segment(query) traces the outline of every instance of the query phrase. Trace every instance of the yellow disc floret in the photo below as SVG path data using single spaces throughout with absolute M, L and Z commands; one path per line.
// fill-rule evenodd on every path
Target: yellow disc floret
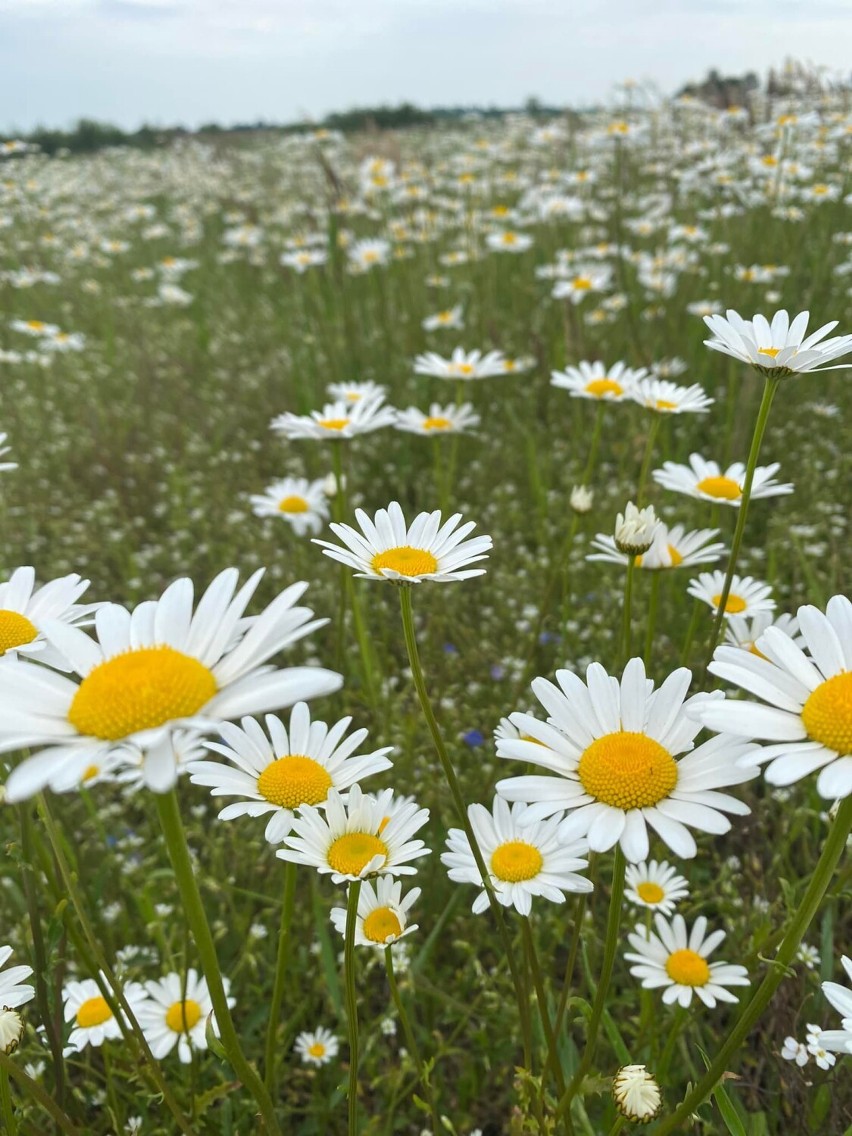
M 349 419 L 345 418 L 341 419 L 324 419 L 318 420 L 318 425 L 328 430 L 335 431 L 342 431 L 345 427 L 349 425 Z
M 325 801 L 332 786 L 332 779 L 325 768 L 314 759 L 301 755 L 288 755 L 272 761 L 261 773 L 257 782 L 257 789 L 267 801 L 287 809 L 294 809 L 303 805 L 316 805 Z
M 0 608 L 0 655 L 4 654 L 9 650 L 33 642 L 37 636 L 37 628 L 30 620 L 18 612 Z
M 650 881 L 646 881 L 641 883 L 636 887 L 636 891 L 642 901 L 646 903 L 655 905 L 660 903 L 665 897 L 665 891 L 657 884 Z
M 308 1049 L 308 1054 L 315 1059 L 320 1059 L 326 1055 L 326 1046 L 319 1042 L 314 1042 Z
M 601 378 L 593 380 L 586 384 L 585 389 L 586 393 L 598 398 L 611 394 L 618 396 L 623 394 L 623 387 L 615 380 L 608 378 Z
M 597 800 L 614 807 L 627 810 L 652 806 L 670 795 L 678 780 L 677 764 L 671 754 L 658 742 L 642 733 L 626 731 L 617 731 L 597 739 L 583 752 L 578 765 L 577 773 L 585 791 Z
M 666 961 L 665 968 L 668 975 L 678 985 L 695 987 L 706 985 L 710 978 L 710 969 L 705 959 L 695 951 L 685 948 L 672 953 Z
M 388 851 L 387 845 L 377 836 L 371 833 L 353 832 L 337 838 L 331 845 L 327 854 L 328 864 L 334 871 L 347 876 L 358 876 L 375 856 L 387 857 Z
M 446 430 L 452 427 L 452 423 L 450 419 L 443 417 L 426 417 L 422 424 L 424 430 Z
M 738 500 L 742 495 L 741 487 L 734 479 L 724 476 L 711 476 L 703 479 L 697 483 L 696 489 L 710 497 L 726 500 Z
M 535 846 L 523 841 L 508 841 L 498 846 L 493 853 L 491 859 L 491 870 L 498 879 L 507 882 L 517 882 L 532 879 L 542 870 L 543 858 L 540 852 Z
M 170 1006 L 166 1014 L 165 1021 L 167 1027 L 177 1033 L 184 1033 L 190 1031 L 198 1022 L 203 1014 L 200 1006 L 194 999 L 187 999 L 183 1001 L 177 1001 Z
M 435 573 L 438 568 L 438 562 L 432 553 L 427 550 L 414 548 L 406 545 L 390 549 L 376 554 L 371 561 L 371 565 L 374 571 L 381 573 L 384 569 L 390 569 L 401 575 L 411 577 Z
M 734 594 L 729 594 L 725 606 L 725 614 L 739 614 L 746 610 L 747 604 L 743 598 Z M 714 606 L 718 608 L 721 600 L 721 593 L 712 596 Z
M 211 700 L 217 691 L 217 684 L 210 670 L 198 660 L 169 646 L 132 649 L 95 666 L 82 681 L 72 701 L 68 714 L 69 723 L 81 734 L 107 740 L 118 740 L 140 731 L 162 726 L 171 720 L 192 717 Z
M 302 497 L 296 495 L 292 495 L 284 498 L 280 501 L 278 507 L 280 512 L 289 513 L 304 513 L 309 511 L 309 506 L 307 501 Z
M 802 710 L 802 721 L 810 739 L 818 742 L 842 756 L 852 755 L 852 672 L 846 671 L 831 677 L 822 683 L 810 694 Z
M 101 1025 L 113 1017 L 112 1011 L 104 998 L 100 996 L 95 996 L 84 1001 L 77 1010 L 75 1021 L 78 1027 L 86 1029 Z
M 363 935 L 372 942 L 383 944 L 400 936 L 402 932 L 402 927 L 399 919 L 395 912 L 389 907 L 380 907 L 375 909 L 364 918 L 363 925 Z

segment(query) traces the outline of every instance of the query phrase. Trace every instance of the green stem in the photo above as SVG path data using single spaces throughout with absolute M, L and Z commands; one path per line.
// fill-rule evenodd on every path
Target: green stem
M 609 1136 L 617 1136 L 624 1126 L 626 1122 L 625 1118 L 619 1115 L 616 1119 L 608 1135 Z
M 596 408 L 591 445 L 585 469 L 580 483 L 586 487 L 591 487 L 591 478 L 595 467 L 601 435 L 605 403 L 601 398 Z
M 385 967 L 392 998 L 402 1025 L 407 1045 L 418 1070 L 421 1085 L 429 1107 L 432 1120 L 433 1133 L 440 1134 L 442 1127 L 433 1089 L 409 1018 L 406 1012 L 400 993 L 394 972 L 392 955 L 394 948 L 390 945 L 385 948 Z
M 729 1066 L 730 1059 L 743 1044 L 755 1024 L 764 1012 L 794 959 L 799 946 L 818 909 L 831 881 L 834 871 L 844 851 L 852 825 L 852 797 L 848 797 L 840 805 L 837 816 L 828 834 L 821 854 L 800 905 L 792 918 L 770 969 L 744 1009 L 741 1016 L 704 1075 L 674 1112 L 665 1118 L 654 1131 L 656 1136 L 663 1136 L 678 1129 L 710 1094 Z
M 651 570 L 651 584 L 644 650 L 643 658 L 646 670 L 648 670 L 651 658 L 658 608 L 659 593 L 663 569 Z
M 59 1106 L 36 1081 L 29 1077 L 19 1065 L 0 1049 L 0 1077 L 8 1093 L 8 1078 L 17 1081 L 23 1091 L 28 1095 L 50 1115 L 56 1124 L 66 1136 L 82 1136 L 81 1132 Z M 9 1126 L 8 1131 L 14 1133 L 16 1129 Z M 4 1121 L 4 1132 L 8 1123 Z
M 179 891 L 185 916 L 194 940 L 205 978 L 224 1050 L 237 1076 L 253 1096 L 261 1113 L 268 1136 L 282 1136 L 271 1098 L 256 1071 L 243 1054 L 230 1012 L 214 943 L 195 876 L 182 822 L 176 793 L 173 787 L 168 793 L 153 795 Z
M 275 974 L 267 1028 L 264 1067 L 264 1082 L 271 1096 L 275 1097 L 275 1063 L 277 1034 L 286 981 L 287 967 L 289 959 L 295 895 L 296 865 L 289 861 L 285 863 L 284 888 L 277 949 Z
M 681 652 L 680 665 L 685 667 L 689 667 L 689 662 L 696 631 L 699 623 L 701 614 L 705 609 L 705 605 L 702 600 L 694 599 L 692 612 Z
M 626 863 L 620 846 L 616 845 L 613 866 L 612 883 L 603 962 L 589 1022 L 585 1048 L 579 1065 L 568 1087 L 558 1103 L 556 1117 L 560 1117 L 569 1107 L 591 1066 L 595 1051 L 600 1027 L 619 943 L 619 929 L 621 917 Z
M 587 893 L 582 893 L 575 898 L 574 914 L 572 922 L 573 931 L 572 940 L 563 980 L 562 987 L 555 1020 L 555 1035 L 559 1037 L 567 1007 L 579 945 L 587 898 Z
M 552 1069 L 560 1097 L 565 1091 L 565 1083 L 557 1046 L 557 1040 L 549 1014 L 543 978 L 530 922 L 529 917 L 521 917 L 522 933 L 526 947 L 530 970 L 532 975 L 540 1017 L 547 1045 L 547 1059 L 545 1065 L 545 1073 L 549 1064 Z
M 140 1049 L 149 1074 L 185 1136 L 193 1136 L 193 1132 L 163 1074 L 161 1065 L 154 1057 L 146 1038 L 116 976 L 104 953 L 83 905 L 77 884 L 67 859 L 59 831 L 48 806 L 46 797 L 42 794 L 37 801 L 39 815 L 45 827 L 58 871 L 65 891 L 65 898 L 70 901 L 97 970 L 103 973 L 103 992 L 107 1003 L 115 1016 L 123 1035 L 133 1037 Z
M 454 803 L 457 818 L 465 833 L 495 920 L 512 977 L 518 1004 L 524 1041 L 525 1067 L 529 1069 L 531 1052 L 531 1037 L 528 1006 L 502 908 L 494 893 L 489 873 L 473 830 L 458 780 L 426 688 L 415 633 L 411 592 L 411 585 L 400 585 L 399 590 L 404 636 L 415 689 Z
M 0 1068 L 0 1114 L 3 1120 L 3 1131 L 10 1136 L 17 1136 L 18 1128 L 13 1108 L 8 1074 L 5 1068 Z
M 661 414 L 654 412 L 646 441 L 642 464 L 640 470 L 637 489 L 636 504 L 641 508 L 643 504 L 645 488 L 653 454 L 654 447 L 661 422 Z
M 635 571 L 635 556 L 628 553 L 628 559 L 626 571 L 625 586 L 623 606 L 623 643 L 622 648 L 624 665 L 631 658 L 632 648 L 632 635 L 631 626 L 633 579 Z
M 724 585 L 721 593 L 700 681 L 704 679 L 719 639 L 726 611 L 727 603 L 744 533 L 755 471 L 773 399 L 781 380 L 767 376 L 750 449 L 737 522 L 733 538 Z
M 349 884 L 345 930 L 344 971 L 349 1050 L 348 1111 L 348 1136 L 357 1136 L 357 1101 L 359 1050 L 357 999 L 355 984 L 355 933 L 358 904 L 362 882 L 359 878 Z

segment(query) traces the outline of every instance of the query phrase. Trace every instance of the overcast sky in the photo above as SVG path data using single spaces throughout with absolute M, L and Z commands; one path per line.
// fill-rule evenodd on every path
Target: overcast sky
M 852 0 L 0 0 L 0 133 L 38 125 L 67 126 L 83 115 L 133 128 L 145 121 L 154 124 L 291 120 L 355 106 L 409 100 L 422 105 L 486 104 L 519 105 L 532 94 L 555 104 L 581 105 L 604 100 L 624 78 L 651 79 L 666 93 L 716 67 L 724 73 L 763 72 L 791 55 L 837 71 L 851 69 Z

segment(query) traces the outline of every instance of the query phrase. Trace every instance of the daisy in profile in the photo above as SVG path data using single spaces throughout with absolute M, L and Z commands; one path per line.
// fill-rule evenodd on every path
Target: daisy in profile
M 718 708 L 700 707 L 699 719 L 712 729 L 723 729 L 737 735 L 771 743 L 757 752 L 756 761 L 769 762 L 765 778 L 773 785 L 790 785 L 820 768 L 817 790 L 826 799 L 844 798 L 852 794 L 852 601 L 841 595 L 830 598 L 825 614 L 812 605 L 801 606 L 796 614 L 803 642 L 797 643 L 780 628 L 771 627 L 756 641 L 757 655 L 724 645 L 717 648 L 709 671 L 759 698 L 761 702 L 726 699 Z
M 55 650 L 51 650 L 41 630 L 46 621 L 60 621 L 72 626 L 89 620 L 99 605 L 81 605 L 77 603 L 90 584 L 76 574 L 70 574 L 51 581 L 37 588 L 35 584 L 35 571 L 33 567 L 25 566 L 16 569 L 8 580 L 0 585 L 0 657 L 38 655 L 39 661 L 62 667 L 62 657 Z
M 357 240 L 347 250 L 350 271 L 357 273 L 366 272 L 375 267 L 386 264 L 390 261 L 391 245 L 389 241 L 379 238 Z
M 226 758 L 230 764 L 209 760 L 192 761 L 188 766 L 192 783 L 209 787 L 213 797 L 229 796 L 243 798 L 227 806 L 218 814 L 219 820 L 230 820 L 240 816 L 268 816 L 265 834 L 268 843 L 277 844 L 291 831 L 295 811 L 306 805 L 322 807 L 331 789 L 344 790 L 365 777 L 390 768 L 389 747 L 362 754 L 356 752 L 367 738 L 368 730 L 360 729 L 345 737 L 353 719 L 343 718 L 330 728 L 325 722 L 312 720 L 306 702 L 298 702 L 291 711 L 289 732 L 280 718 L 270 714 L 265 717 L 266 732 L 254 718 L 242 718 L 241 727 L 225 722 L 217 730 L 223 742 L 205 742 L 207 749 Z
M 584 267 L 578 267 L 573 275 L 557 280 L 551 292 L 552 297 L 556 299 L 566 299 L 575 305 L 579 304 L 591 293 L 604 291 L 610 286 L 612 275 L 612 269 L 604 264 Z
M 463 306 L 460 304 L 450 309 L 446 309 L 425 318 L 422 322 L 423 329 L 429 331 L 447 329 L 460 330 L 464 328 L 463 311 Z
M 393 425 L 396 419 L 396 410 L 384 404 L 383 395 L 350 403 L 339 401 L 328 404 L 320 411 L 313 411 L 308 415 L 298 415 L 288 412 L 273 419 L 270 426 L 273 431 L 288 439 L 308 439 L 334 441 L 349 440 L 354 437 Z
M 732 578 L 730 590 L 725 605 L 725 616 L 740 616 L 746 618 L 774 611 L 776 604 L 771 597 L 771 586 L 749 576 L 741 577 L 735 574 Z M 717 611 L 721 600 L 726 574 L 722 569 L 711 572 L 700 573 L 698 577 L 690 580 L 687 590 L 688 594 L 705 603 Z
M 156 792 L 167 792 L 177 780 L 177 764 L 171 734 L 180 728 L 210 733 L 225 719 L 277 709 L 340 689 L 342 676 L 319 667 L 270 668 L 268 659 L 327 622 L 313 619 L 311 609 L 295 605 L 308 586 L 298 582 L 284 591 L 259 615 L 246 620 L 245 611 L 264 571 L 259 569 L 240 589 L 237 569 L 222 571 L 204 592 L 193 613 L 194 586 L 187 577 L 173 582 L 158 600 L 145 602 L 130 611 L 117 604 L 103 604 L 95 614 L 96 639 L 58 620 L 44 622 L 42 632 L 77 678 L 70 678 L 27 661 L 7 669 L 0 692 L 0 753 L 33 746 L 38 751 L 15 767 L 6 784 L 7 801 L 28 799 L 58 777 L 81 780 L 89 766 L 101 766 L 112 752 L 134 746 L 144 752 L 144 782 Z
M 647 570 L 663 570 L 716 562 L 727 550 L 722 543 L 713 541 L 719 530 L 715 529 L 705 529 L 686 532 L 683 525 L 676 525 L 671 528 L 660 522 L 650 548 L 645 553 L 635 556 L 635 566 Z M 613 536 L 598 533 L 591 543 L 597 551 L 586 556 L 587 561 L 602 561 L 627 566 L 629 555 L 618 550 Z
M 621 360 L 608 367 L 602 362 L 581 361 L 576 366 L 569 366 L 562 372 L 552 372 L 551 385 L 568 390 L 573 397 L 614 402 L 629 400 L 632 387 L 640 379 L 648 374 L 644 368 L 630 368 Z
M 648 863 L 631 864 L 627 866 L 625 876 L 625 897 L 630 903 L 656 911 L 665 916 L 670 915 L 679 901 L 687 897 L 689 893 L 688 882 L 675 868 L 664 861 L 658 862 L 654 860 Z
M 656 934 L 640 924 L 628 938 L 632 951 L 625 954 L 627 960 L 636 964 L 630 968 L 630 973 L 641 980 L 642 987 L 648 989 L 664 988 L 663 1001 L 666 1006 L 675 1003 L 685 1008 L 690 1006 L 694 995 L 712 1010 L 718 1002 L 736 1003 L 738 999 L 727 987 L 750 985 L 746 967 L 719 962 L 709 963 L 707 958 L 725 938 L 727 934 L 719 929 L 706 936 L 707 920 L 702 916 L 697 919 L 689 932 L 682 916 L 676 914 L 670 924 L 660 913 L 654 919 Z
M 746 466 L 740 462 L 733 463 L 724 472 L 718 464 L 693 453 L 690 457 L 688 466 L 669 461 L 664 462 L 662 469 L 653 470 L 652 478 L 663 487 L 695 498 L 736 507 L 740 507 L 746 475 Z M 751 500 L 789 494 L 793 492 L 794 486 L 789 483 L 779 483 L 773 479 L 780 466 L 777 462 L 765 467 L 756 467 L 751 492 Z
M 336 402 L 342 401 L 351 405 L 361 401 L 382 400 L 387 397 L 387 389 L 382 385 L 369 380 L 367 381 L 347 383 L 343 382 L 330 383 L 327 388 L 329 396 Z
M 31 1001 L 35 995 L 35 988 L 28 984 L 22 984 L 22 980 L 30 977 L 33 973 L 32 967 L 24 965 L 9 968 L 4 971 L 0 969 L 0 1007 L 15 1009 Z M 0 948 L 0 968 L 5 966 L 12 954 L 12 946 L 5 945 Z
M 466 539 L 475 526 L 475 522 L 467 522 L 459 527 L 462 514 L 455 514 L 443 523 L 440 510 L 419 514 L 408 527 L 398 502 L 392 502 L 386 510 L 379 510 L 372 520 L 361 508 L 355 513 L 361 532 L 346 524 L 331 523 L 330 527 L 346 548 L 315 539 L 329 557 L 355 569 L 355 577 L 390 581 L 401 584 L 411 584 L 429 581 L 443 583 L 463 580 L 484 574 L 486 569 L 469 566 L 487 558 L 493 543 L 489 535 Z
M 558 686 L 540 677 L 533 681 L 532 690 L 547 713 L 546 723 L 524 713 L 511 714 L 512 725 L 533 740 L 498 741 L 497 755 L 541 767 L 557 776 L 526 775 L 498 781 L 497 792 L 506 799 L 531 805 L 525 816 L 533 820 L 569 810 L 558 831 L 564 842 L 586 837 L 592 850 L 602 852 L 619 843 L 628 862 L 643 862 L 649 853 L 649 825 L 677 856 L 691 859 L 698 849 L 689 828 L 719 834 L 729 831 L 730 822 L 724 814 L 747 815 L 750 809 L 742 802 L 717 790 L 755 778 L 758 767 L 739 763 L 753 748 L 746 742 L 720 734 L 694 749 L 693 742 L 701 727 L 688 712 L 722 696 L 700 693 L 686 699 L 692 675 L 685 667 L 675 671 L 655 690 L 640 658 L 630 659 L 621 680 L 609 675 L 598 662 L 588 666 L 585 682 L 567 669 L 556 672 Z
M 704 320 L 712 334 L 712 339 L 704 341 L 706 346 L 745 362 L 767 376 L 781 378 L 792 374 L 847 367 L 851 364 L 827 366 L 832 360 L 852 351 L 852 335 L 825 338 L 837 325 L 838 321 L 831 321 L 806 337 L 809 312 L 801 312 L 791 320 L 787 312 L 783 310 L 777 311 L 770 321 L 760 314 L 746 321 L 735 310 L 728 310 L 725 316 L 717 315 L 706 316 Z
M 431 351 L 417 356 L 414 365 L 414 373 L 449 379 L 473 380 L 506 374 L 505 359 L 501 351 L 492 351 L 485 354 L 478 350 L 467 352 L 462 347 L 456 347 L 449 360 Z
M 263 517 L 279 517 L 289 523 L 298 537 L 309 533 L 319 533 L 328 519 L 329 512 L 323 479 L 312 481 L 302 478 L 285 478 L 272 483 L 262 495 L 251 495 L 250 501 L 255 515 Z
M 679 386 L 673 382 L 654 377 L 646 377 L 638 380 L 631 388 L 629 397 L 645 408 L 655 413 L 667 415 L 689 413 L 704 414 L 715 401 L 708 397 L 700 385 L 694 384 L 688 387 Z
M 313 1032 L 304 1031 L 298 1035 L 294 1045 L 294 1049 L 304 1063 L 318 1067 L 329 1063 L 339 1052 L 339 1042 L 331 1031 L 323 1027 L 319 1027 Z
M 351 788 L 346 803 L 336 790 L 329 790 L 324 812 L 313 806 L 303 806 L 292 824 L 292 833 L 284 838 L 285 848 L 275 851 L 279 859 L 313 867 L 321 874 L 331 874 L 334 883 L 381 874 L 399 875 L 412 874 L 417 870 L 408 863 L 430 853 L 421 839 L 411 839 L 428 820 L 429 812 L 412 803 L 398 810 L 392 810 L 393 790 L 386 790 L 374 798 L 367 798 L 356 784 Z
M 497 252 L 520 253 L 529 249 L 533 243 L 533 238 L 527 234 L 511 230 L 503 230 L 486 235 L 486 244 L 489 249 Z
M 88 1046 L 99 1047 L 107 1040 L 115 1040 L 122 1037 L 122 1027 L 103 996 L 97 982 L 92 979 L 85 979 L 80 981 L 70 981 L 64 987 L 62 993 L 64 1021 L 73 1025 L 64 1054 L 81 1052 Z M 134 1017 L 138 1017 L 138 1008 L 148 999 L 145 989 L 140 983 L 130 982 L 123 986 L 123 993 L 129 1004 Z
M 369 879 L 364 881 L 359 895 L 355 929 L 355 945 L 384 948 L 418 929 L 416 924 L 408 924 L 408 913 L 421 894 L 421 889 L 415 887 L 403 897 L 401 882 L 389 876 L 379 876 L 375 882 L 375 892 Z M 334 907 L 329 915 L 336 930 L 344 937 L 346 928 L 347 912 L 345 907 Z
M 310 268 L 324 265 L 327 260 L 327 249 L 302 249 L 282 253 L 279 259 L 282 266 L 293 268 L 300 275 Z
M 208 1048 L 206 1035 L 208 1020 L 215 1036 L 219 1037 L 219 1028 L 214 1014 L 206 980 L 197 974 L 195 968 L 189 968 L 184 979 L 179 973 L 171 973 L 161 980 L 144 983 L 149 999 L 138 1007 L 136 1015 L 154 1057 L 161 1060 L 177 1046 L 179 1059 L 184 1065 L 191 1062 L 193 1049 L 202 1051 Z M 229 978 L 222 977 L 226 995 L 230 986 Z M 227 997 L 228 1007 L 235 1005 L 235 998 Z
M 493 813 L 479 803 L 468 807 L 468 816 L 496 897 L 504 907 L 513 906 L 522 916 L 530 915 L 533 897 L 541 897 L 556 903 L 564 903 L 566 893 L 588 893 L 594 889 L 590 880 L 576 873 L 588 867 L 588 844 L 583 840 L 565 844 L 558 837 L 560 817 L 523 824 L 525 807 L 517 805 L 511 807 L 499 797 L 494 800 Z M 482 886 L 482 880 L 466 834 L 462 829 L 449 829 L 447 851 L 440 856 L 451 880 Z M 483 888 L 473 903 L 472 912 L 480 914 L 490 905 L 487 893 Z
M 852 1054 L 852 989 L 835 982 L 823 982 L 822 989 L 824 996 L 842 1016 L 842 1030 L 820 1031 L 819 1039 L 823 1048 L 828 1051 Z M 852 980 L 852 959 L 843 955 L 841 962 L 848 979 Z
M 427 436 L 436 436 L 442 434 L 459 434 L 473 429 L 480 425 L 480 416 L 475 412 L 471 403 L 451 404 L 444 406 L 433 402 L 430 407 L 428 414 L 413 407 L 397 413 L 396 428 L 402 431 Z
M 756 642 L 769 627 L 774 627 L 790 637 L 797 646 L 803 646 L 804 642 L 798 628 L 798 623 L 795 617 L 788 614 L 775 615 L 771 612 L 764 612 L 749 618 L 742 616 L 729 616 L 725 623 L 724 643 L 760 656 Z

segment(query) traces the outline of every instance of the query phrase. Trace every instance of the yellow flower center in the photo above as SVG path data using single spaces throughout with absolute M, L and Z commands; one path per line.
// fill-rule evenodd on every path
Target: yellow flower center
M 621 395 L 623 392 L 623 387 L 615 380 L 608 378 L 601 378 L 590 381 L 585 388 L 586 393 L 590 394 L 594 397 L 600 398 L 607 394 Z
M 4 654 L 11 649 L 32 642 L 38 635 L 37 629 L 31 621 L 16 611 L 0 609 L 0 655 Z
M 695 951 L 686 948 L 674 952 L 667 958 L 665 969 L 672 981 L 680 985 L 693 987 L 706 985 L 710 978 L 710 969 L 706 961 Z
M 640 898 L 647 904 L 658 904 L 664 899 L 665 895 L 664 891 L 658 884 L 648 881 L 640 883 L 637 887 L 636 891 Z
M 474 371 L 474 365 L 467 363 L 459 363 L 455 365 L 456 372 L 463 375 L 471 375 Z
M 278 506 L 279 511 L 286 513 L 304 513 L 309 511 L 309 506 L 307 501 L 302 497 L 295 495 L 290 495 L 281 500 Z
M 40 331 L 44 329 L 46 325 L 43 321 L 35 320 L 28 320 L 27 323 L 27 327 L 34 331 Z
M 387 845 L 377 836 L 371 833 L 355 832 L 338 837 L 329 848 L 327 856 L 328 863 L 333 870 L 343 875 L 358 876 L 375 856 L 380 855 L 386 858 L 388 853 Z
M 365 917 L 363 924 L 363 935 L 372 942 L 384 944 L 391 938 L 398 938 L 402 932 L 402 927 L 399 919 L 392 909 L 388 907 L 378 907 Z
M 314 1058 L 319 1059 L 325 1056 L 326 1050 L 326 1046 L 319 1042 L 314 1042 L 308 1049 L 308 1054 Z
M 582 754 L 577 771 L 582 786 L 589 795 L 608 805 L 625 810 L 652 806 L 670 795 L 678 780 L 677 764 L 671 754 L 658 742 L 642 733 L 626 731 L 617 731 L 596 739 Z
M 829 187 L 824 184 L 818 184 L 813 186 L 811 192 L 815 195 L 819 196 L 826 195 L 829 191 Z
M 502 243 L 508 245 L 514 245 L 517 241 L 517 235 L 511 232 L 507 232 L 502 235 Z
M 508 841 L 498 846 L 493 853 L 491 859 L 491 870 L 498 879 L 508 882 L 517 882 L 532 879 L 542 870 L 543 858 L 540 852 L 535 846 L 523 841 Z
M 623 121 L 617 121 L 610 124 L 607 128 L 607 132 L 612 135 L 623 135 L 628 133 L 629 129 L 629 125 Z
M 100 772 L 100 766 L 92 764 L 87 767 L 82 776 L 81 780 L 84 784 L 94 779 Z
M 81 734 L 108 740 L 118 740 L 140 731 L 158 727 L 172 720 L 191 717 L 212 699 L 218 689 L 211 671 L 199 661 L 168 646 L 130 649 L 94 667 L 79 686 L 68 711 L 68 721 Z
M 423 422 L 423 430 L 446 430 L 452 427 L 452 423 L 450 419 L 443 417 L 426 417 Z
M 257 782 L 257 789 L 266 800 L 283 808 L 294 809 L 302 805 L 315 805 L 325 801 L 332 784 L 332 779 L 324 767 L 314 759 L 301 755 L 286 755 L 273 761 L 261 772 Z
M 726 602 L 725 609 L 725 614 L 740 614 L 746 609 L 747 605 L 746 601 L 741 597 L 734 594 L 729 594 Z M 721 599 L 721 593 L 712 597 L 714 606 L 718 609 Z
M 667 548 L 671 561 L 670 567 L 679 567 L 683 561 L 683 557 L 675 547 L 671 544 L 667 544 Z M 643 555 L 640 554 L 635 557 L 635 563 L 636 567 L 641 567 L 644 559 Z
M 77 1011 L 75 1020 L 78 1027 L 86 1029 L 100 1025 L 112 1018 L 113 1014 L 105 999 L 99 995 L 85 1000 Z
M 696 489 L 711 497 L 728 500 L 738 500 L 742 494 L 741 486 L 733 479 L 725 476 L 711 476 L 703 479 L 697 483 Z
M 586 277 L 578 277 L 573 279 L 572 285 L 575 290 L 590 290 L 592 287 L 592 282 L 590 278 Z
M 755 642 L 751 642 L 748 646 L 749 652 L 755 655 L 760 658 L 765 659 L 767 658 L 764 653 L 757 648 Z
M 658 399 L 656 402 L 656 409 L 662 411 L 677 409 L 677 403 L 673 401 L 662 399 Z
M 436 572 L 438 568 L 438 561 L 429 550 L 417 549 L 406 545 L 384 551 L 373 556 L 371 565 L 374 570 L 381 573 L 385 569 L 390 569 L 404 576 L 411 577 L 430 574 Z
M 324 419 L 318 420 L 318 424 L 324 428 L 329 430 L 340 431 L 344 429 L 349 423 L 349 419 L 344 418 L 342 419 Z
M 764 355 L 774 359 L 779 354 L 780 348 L 774 347 L 768 347 L 764 348 L 758 348 L 758 354 Z
M 829 678 L 821 684 L 810 694 L 802 710 L 802 720 L 809 737 L 842 756 L 852 755 L 852 672 L 846 671 Z
M 183 1001 L 177 1001 L 170 1006 L 166 1014 L 165 1020 L 167 1027 L 177 1033 L 187 1033 L 198 1023 L 202 1015 L 201 1007 L 197 1002 L 191 999 L 187 999 Z

